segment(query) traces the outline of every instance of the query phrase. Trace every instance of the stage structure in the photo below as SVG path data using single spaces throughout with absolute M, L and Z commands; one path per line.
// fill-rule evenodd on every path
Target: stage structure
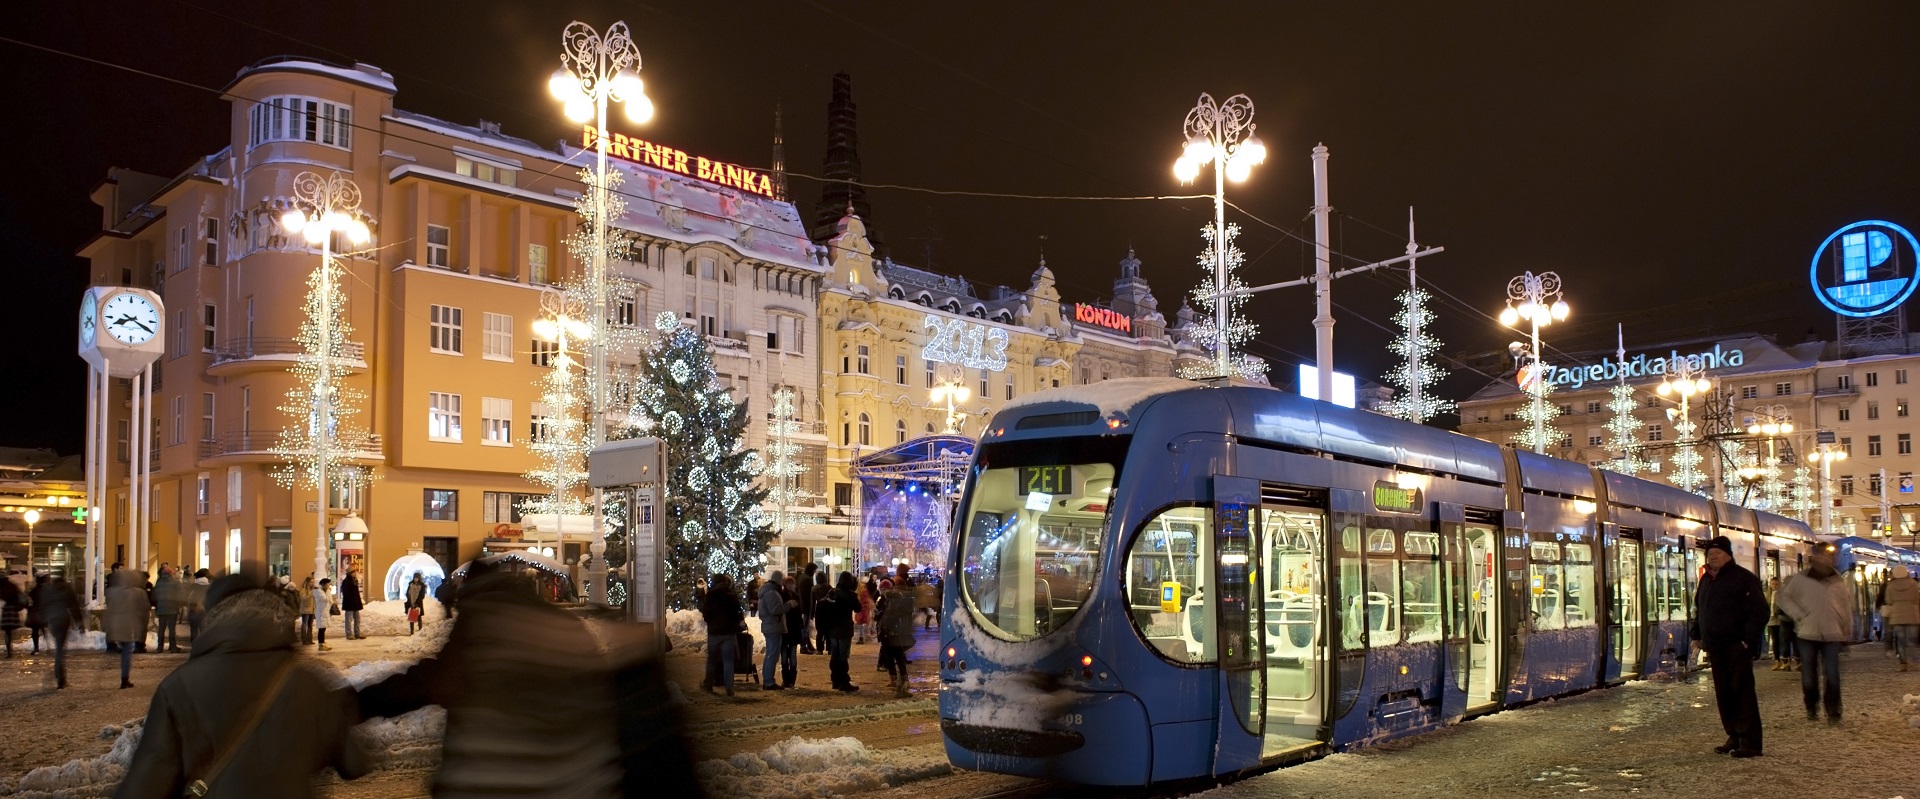
M 859 482 L 862 495 L 860 530 L 855 556 L 861 569 L 877 565 L 890 569 L 903 562 L 916 572 L 945 563 L 954 511 L 976 444 L 971 438 L 958 435 L 936 435 L 914 439 L 856 459 L 851 473 Z

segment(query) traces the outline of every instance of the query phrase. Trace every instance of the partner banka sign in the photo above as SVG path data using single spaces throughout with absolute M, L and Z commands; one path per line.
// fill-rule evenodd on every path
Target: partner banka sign
M 1892 311 L 1912 296 L 1916 285 L 1915 265 L 1920 247 L 1911 233 L 1894 223 L 1874 220 L 1853 223 L 1834 232 L 1817 248 L 1810 271 L 1810 279 L 1820 301 L 1838 314 L 1862 318 L 1876 316 Z
M 1546 379 L 1552 384 L 1577 390 L 1590 382 L 1597 383 L 1616 380 L 1623 376 L 1629 379 L 1662 375 L 1672 371 L 1676 361 L 1686 359 L 1693 370 L 1732 368 L 1744 365 L 1745 357 L 1742 349 L 1726 349 L 1716 344 L 1712 350 L 1684 355 L 1673 349 L 1668 356 L 1651 355 L 1643 353 L 1622 361 L 1607 358 L 1596 364 L 1567 367 L 1547 366 Z

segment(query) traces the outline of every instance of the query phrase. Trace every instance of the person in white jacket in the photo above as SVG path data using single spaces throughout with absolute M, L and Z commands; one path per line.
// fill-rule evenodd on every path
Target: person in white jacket
M 330 578 L 322 578 L 311 592 L 314 604 L 314 626 L 317 638 L 317 650 L 321 652 L 331 651 L 332 647 L 326 643 L 325 638 L 330 614 L 334 601 L 332 595 Z
M 1837 571 L 1831 545 L 1817 549 L 1809 559 L 1809 568 L 1787 580 L 1780 590 L 1779 607 L 1793 619 L 1801 663 L 1803 698 L 1808 719 L 1817 721 L 1819 707 L 1824 704 L 1828 725 L 1839 725 L 1842 710 L 1839 665 L 1840 648 L 1850 637 L 1853 615 L 1852 588 L 1845 576 Z

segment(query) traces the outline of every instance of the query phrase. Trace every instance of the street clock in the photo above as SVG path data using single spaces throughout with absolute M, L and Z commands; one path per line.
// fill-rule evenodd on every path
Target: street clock
M 145 289 L 125 287 L 92 287 L 84 294 L 80 310 L 79 354 L 97 369 L 104 371 L 113 377 L 128 377 L 138 373 L 159 357 L 166 345 L 162 321 L 164 310 L 159 295 Z

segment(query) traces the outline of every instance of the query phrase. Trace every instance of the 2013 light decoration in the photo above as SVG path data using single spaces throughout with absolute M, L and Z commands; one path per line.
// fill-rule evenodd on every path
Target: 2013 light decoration
M 768 490 L 753 484 L 761 458 L 751 450 L 741 449 L 746 415 L 726 388 L 717 385 L 710 352 L 704 338 L 669 312 L 655 317 L 656 342 L 647 349 L 630 416 L 638 433 L 659 436 L 666 445 L 669 469 L 661 499 L 667 589 L 670 603 L 683 608 L 691 599 L 694 587 L 705 584 L 710 574 L 728 573 L 741 585 L 761 567 L 761 556 L 773 540 L 773 532 L 762 509 Z
M 327 510 L 331 503 L 329 484 L 338 484 L 353 493 L 376 475 L 353 461 L 371 448 L 372 438 L 365 428 L 352 423 L 365 396 L 344 384 L 344 362 L 349 360 L 351 326 L 343 316 L 345 298 L 333 249 L 334 235 L 342 235 L 355 247 L 371 240 L 369 220 L 361 209 L 361 192 L 351 180 L 336 172 L 326 177 L 303 171 L 294 178 L 292 204 L 279 221 L 289 235 L 299 235 L 322 252 L 320 266 L 310 274 L 297 341 L 301 351 L 289 370 L 295 378 L 278 410 L 297 421 L 284 427 L 271 451 L 281 463 L 270 471 L 281 486 L 313 488 L 319 497 L 315 573 L 324 576 L 333 575 L 332 541 Z
M 1402 308 L 1392 318 L 1402 329 L 1389 345 L 1389 350 L 1400 357 L 1400 362 L 1387 372 L 1386 381 L 1401 388 L 1400 394 L 1382 405 L 1385 414 L 1418 423 L 1455 411 L 1456 404 L 1432 394 L 1432 390 L 1448 373 L 1432 359 L 1442 343 L 1428 332 L 1435 315 L 1426 305 L 1430 295 L 1416 287 L 1411 286 L 1396 298 Z
M 799 487 L 798 479 L 808 471 L 797 459 L 801 448 L 794 438 L 800 431 L 800 423 L 796 420 L 795 395 L 793 389 L 784 386 L 774 391 L 768 424 L 768 452 L 770 459 L 764 473 L 767 490 L 768 524 L 781 541 L 801 526 L 820 523 L 819 517 L 793 511 L 793 507 L 814 497 Z M 750 461 L 758 462 L 757 456 Z M 754 464 L 748 463 L 750 471 Z
M 968 368 L 1003 371 L 1009 362 L 1006 354 L 1009 338 L 1007 331 L 957 319 L 951 319 L 928 313 L 923 322 L 923 328 L 933 329 L 932 336 L 923 348 L 922 358 L 929 363 L 952 363 Z
M 590 508 L 578 491 L 587 481 L 586 459 L 592 448 L 584 418 L 583 380 L 579 377 L 578 344 L 592 335 L 592 327 L 583 320 L 584 303 L 578 295 L 563 290 L 546 292 L 541 295 L 543 317 L 533 324 L 534 334 L 555 346 L 548 369 L 538 380 L 546 415 L 529 429 L 528 447 L 539 459 L 539 465 L 524 475 L 529 482 L 546 487 L 547 493 L 522 503 L 523 514 L 585 515 Z
M 1196 262 L 1209 274 L 1209 279 L 1190 292 L 1196 304 L 1207 313 L 1193 325 L 1189 335 L 1194 342 L 1215 355 L 1206 362 L 1182 367 L 1180 375 L 1187 379 L 1230 377 L 1259 380 L 1268 368 L 1265 362 L 1244 354 L 1234 354 L 1236 348 L 1252 339 L 1257 332 L 1258 327 L 1239 312 L 1249 296 L 1244 290 L 1246 286 L 1235 271 L 1243 263 L 1244 255 L 1234 242 L 1240 232 L 1237 224 L 1224 225 L 1224 235 L 1217 238 L 1214 226 L 1204 227 L 1202 232 L 1206 245 Z M 1216 305 L 1219 301 L 1226 303 L 1224 315 Z M 1225 275 L 1223 280 L 1217 279 L 1216 270 Z M 1226 323 L 1223 330 L 1218 320 L 1225 318 Z

